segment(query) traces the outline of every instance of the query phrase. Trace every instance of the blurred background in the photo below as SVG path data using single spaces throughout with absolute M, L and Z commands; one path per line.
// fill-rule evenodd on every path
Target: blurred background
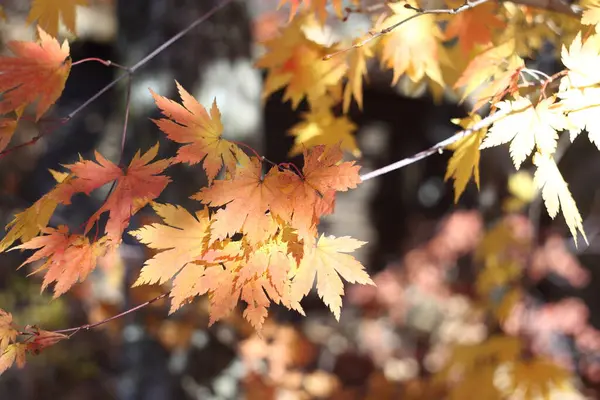
M 240 310 L 208 329 L 207 299 L 199 299 L 169 317 L 165 300 L 67 340 L 28 360 L 24 370 L 12 368 L 0 378 L 0 399 L 39 399 L 442 399 L 448 395 L 444 385 L 431 384 L 452 358 L 455 346 L 477 346 L 495 335 L 522 338 L 533 355 L 543 355 L 574 376 L 573 385 L 582 396 L 600 399 L 600 296 L 597 267 L 599 250 L 598 231 L 600 158 L 592 144 L 579 139 L 567 151 L 559 164 L 581 211 L 590 243 L 576 248 L 561 217 L 552 222 L 531 188 L 531 173 L 516 175 L 505 147 L 484 151 L 481 162 L 481 190 L 471 185 L 456 206 L 451 184 L 443 181 L 450 152 L 445 152 L 360 185 L 358 189 L 338 195 L 335 214 L 322 221 L 322 232 L 369 241 L 355 256 L 365 265 L 378 287 L 346 286 L 345 302 L 339 324 L 313 292 L 303 303 L 307 318 L 273 305 L 261 337 L 242 319 Z M 287 21 L 289 9 L 277 10 L 278 0 L 234 1 L 141 68 L 133 77 L 131 111 L 125 158 L 160 141 L 162 157 L 174 154 L 175 149 L 148 119 L 159 117 L 147 88 L 169 98 L 175 98 L 175 78 L 205 106 L 217 98 L 227 138 L 247 143 L 274 162 L 286 162 L 294 140 L 287 131 L 299 121 L 306 104 L 294 112 L 279 93 L 261 103 L 263 73 L 252 65 L 263 50 L 258 42 L 271 38 Z M 55 301 L 40 291 L 40 277 L 26 277 L 31 270 L 17 268 L 26 258 L 19 252 L 0 253 L 0 307 L 12 313 L 18 324 L 36 324 L 48 331 L 97 322 L 157 296 L 166 289 L 156 286 L 130 289 L 144 261 L 152 254 L 126 235 L 117 265 L 97 268 L 89 279 Z M 125 101 L 125 85 L 120 85 L 98 99 L 72 120 L 39 141 L 0 158 L 0 221 L 3 227 L 19 212 L 32 204 L 55 184 L 49 170 L 91 156 L 96 149 L 111 161 L 119 158 Z M 351 110 L 361 154 L 362 174 L 428 148 L 458 130 L 449 120 L 467 115 L 451 95 L 436 104 L 423 88 L 390 87 L 391 73 L 370 64 L 363 111 Z M 216 0 L 93 0 L 77 14 L 78 37 L 71 43 L 72 60 L 96 57 L 131 66 L 220 2 Z M 68 114 L 123 72 L 89 61 L 73 68 L 63 95 L 51 113 L 57 118 Z M 196 209 L 199 205 L 187 198 L 207 183 L 200 169 L 179 165 L 168 170 L 174 181 L 158 199 Z M 2 5 L 11 18 L 0 25 L 1 41 L 33 39 L 34 31 L 24 23 L 30 2 L 3 0 Z M 107 193 L 100 190 L 89 197 L 79 196 L 68 212 L 59 207 L 49 225 L 79 226 L 98 208 Z M 360 35 L 370 26 L 368 17 L 354 14 L 347 22 L 328 21 L 327 33 L 333 39 Z M 483 266 L 490 247 L 520 259 L 522 268 L 511 274 Z M 550 74 L 560 69 L 554 49 L 543 49 L 534 61 L 537 68 Z M 24 143 L 40 133 L 34 124 L 21 126 L 12 144 Z M 149 210 L 134 216 L 131 227 L 157 220 Z M 474 387 L 460 399 L 493 399 Z

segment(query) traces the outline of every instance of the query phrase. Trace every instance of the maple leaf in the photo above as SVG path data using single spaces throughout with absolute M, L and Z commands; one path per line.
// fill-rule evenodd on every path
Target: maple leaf
M 543 357 L 534 357 L 533 359 L 523 360 L 516 360 L 499 365 L 496 373 L 498 377 L 497 382 L 502 384 L 497 385 L 504 395 L 509 396 L 517 392 L 522 393 L 523 397 L 531 399 L 536 397 L 546 399 L 557 398 L 564 397 L 559 395 L 555 396 L 558 388 L 570 387 L 573 398 L 579 397 L 578 393 L 571 383 L 572 378 L 571 373 L 551 360 Z M 568 393 L 562 392 L 565 398 L 571 397 Z
M 358 127 L 346 116 L 337 117 L 332 113 L 330 101 L 325 104 L 319 104 L 311 107 L 311 111 L 302 115 L 303 120 L 291 128 L 289 132 L 295 139 L 294 144 L 289 153 L 291 157 L 302 153 L 304 149 L 313 147 L 317 145 L 340 145 L 343 150 L 348 151 L 355 157 L 360 157 L 361 153 L 353 134 Z
M 66 186 L 68 179 L 64 176 L 58 178 L 58 184 L 49 192 L 36 201 L 33 205 L 21 212 L 16 214 L 13 220 L 7 224 L 6 229 L 10 231 L 6 235 L 0 242 L 0 253 L 9 248 L 15 241 L 20 239 L 22 242 L 26 242 L 38 235 L 41 229 L 46 227 L 57 206 L 60 202 L 60 198 L 64 196 L 62 191 L 69 190 Z
M 8 344 L 15 342 L 18 334 L 18 332 L 13 325 L 12 315 L 4 310 L 0 309 L 0 353 L 3 353 L 5 349 L 10 345 Z
M 596 25 L 600 23 L 600 3 L 596 0 L 584 0 L 579 4 L 584 8 L 581 19 L 581 23 L 585 25 Z
M 352 252 L 366 243 L 349 237 L 337 237 L 321 235 L 316 245 L 305 249 L 304 257 L 300 264 L 292 282 L 291 291 L 292 299 L 298 301 L 308 294 L 316 278 L 317 292 L 339 322 L 342 302 L 341 297 L 344 293 L 343 283 L 340 276 L 350 283 L 355 283 L 375 285 L 364 269 L 363 265 L 352 256 L 344 253 Z
M 458 38 L 458 43 L 464 55 L 468 56 L 474 48 L 480 45 L 486 45 L 492 41 L 492 30 L 502 29 L 506 26 L 505 22 L 498 18 L 499 5 L 494 2 L 488 2 L 466 10 L 456 15 L 452 15 L 446 27 L 445 36 L 449 39 Z M 451 2 L 448 6 L 453 7 L 462 5 L 462 2 Z
M 133 236 L 139 241 L 152 249 L 163 250 L 145 262 L 138 278 L 133 286 L 158 283 L 162 284 L 173 278 L 186 264 L 200 258 L 207 249 L 207 242 L 209 233 L 208 229 L 210 222 L 207 208 L 195 213 L 195 217 L 185 209 L 177 205 L 153 203 L 152 208 L 163 220 L 166 224 L 150 224 L 128 233 Z
M 309 25 L 312 21 L 308 15 L 301 18 L 297 18 L 280 31 L 280 36 L 265 42 L 266 52 L 256 63 L 256 67 L 268 69 L 262 96 L 264 100 L 273 93 L 285 87 L 283 102 L 291 100 L 293 109 L 297 108 L 301 101 L 306 97 L 309 103 L 313 103 L 340 85 L 340 83 L 348 68 L 345 61 L 342 57 L 333 57 L 328 60 L 322 59 L 327 55 L 334 52 L 337 48 L 324 46 L 308 39 L 303 31 L 303 25 Z
M 32 5 L 27 20 L 29 24 L 37 20 L 38 25 L 52 36 L 57 37 L 59 29 L 59 17 L 62 16 L 62 20 L 66 28 L 73 33 L 76 33 L 76 6 L 88 6 L 88 0 L 33 0 Z
M 26 343 L 28 351 L 36 355 L 38 354 L 46 348 L 54 345 L 60 341 L 70 338 L 67 335 L 57 332 L 48 331 L 40 329 L 35 326 L 28 326 L 24 329 L 33 336 L 31 340 Z
M 215 213 L 211 227 L 211 235 L 213 240 L 222 239 L 233 236 L 236 232 L 243 232 L 251 243 L 257 243 L 264 240 L 275 233 L 278 227 L 271 214 L 267 213 L 275 204 L 276 210 L 280 214 L 281 207 L 276 206 L 288 200 L 282 189 L 282 173 L 277 167 L 273 167 L 263 176 L 261 160 L 255 157 L 246 158 L 241 167 L 236 170 L 232 179 L 215 181 L 210 187 L 203 188 L 196 194 L 192 198 L 212 207 L 227 206 Z M 282 212 L 286 215 L 290 212 Z
M 25 358 L 27 349 L 27 345 L 23 343 L 13 343 L 4 349 L 0 354 L 0 374 L 4 373 L 6 370 L 16 363 L 18 368 L 22 368 L 25 364 Z
M 141 156 L 138 150 L 125 171 L 106 159 L 96 152 L 96 162 L 83 160 L 71 165 L 65 165 L 74 177 L 67 184 L 68 189 L 63 190 L 59 198 L 62 204 L 70 204 L 70 199 L 73 194 L 79 192 L 89 194 L 94 190 L 112 181 L 116 181 L 116 185 L 104 203 L 87 221 L 85 230 L 86 234 L 103 213 L 108 212 L 109 216 L 105 229 L 108 239 L 114 244 L 119 244 L 122 239 L 122 235 L 129 222 L 129 218 L 151 201 L 157 198 L 171 180 L 168 176 L 160 175 L 172 162 L 167 159 L 161 159 L 151 162 L 158 155 L 158 143 Z
M 299 237 L 304 240 L 306 244 L 314 240 L 316 233 L 316 226 L 321 215 L 327 215 L 333 211 L 336 191 L 346 191 L 357 186 L 361 182 L 359 172 L 360 166 L 355 165 L 355 162 L 341 162 L 343 154 L 339 146 L 329 146 L 319 145 L 304 151 L 304 165 L 302 171 L 302 177 L 289 171 L 286 175 L 289 183 L 284 188 L 284 192 L 288 195 L 293 212 L 290 222 L 292 227 L 297 229 Z
M 56 298 L 68 291 L 77 281 L 82 282 L 96 266 L 97 259 L 106 252 L 106 240 L 102 239 L 92 243 L 84 235 L 70 234 L 66 226 L 62 225 L 57 228 L 45 228 L 41 231 L 44 235 L 36 237 L 25 243 L 12 249 L 35 250 L 37 251 L 18 267 L 46 258 L 44 264 L 33 273 L 47 270 L 42 283 L 42 291 L 51 283 L 55 282 L 53 298 Z
M 37 43 L 33 42 L 13 41 L 6 45 L 17 57 L 0 56 L 0 90 L 3 94 L 0 104 L 0 114 L 5 114 L 13 111 L 17 112 L 20 108 L 38 100 L 36 111 L 36 120 L 38 120 L 60 96 L 64 88 L 71 66 L 68 41 L 64 41 L 61 47 L 56 39 L 49 35 L 40 28 L 38 28 L 40 39 Z
M 278 7 L 279 10 L 285 3 L 290 3 L 290 13 L 288 23 L 292 21 L 300 6 L 303 5 L 307 9 L 314 11 L 318 15 L 321 22 L 324 23 L 328 15 L 326 8 L 328 0 L 280 0 Z M 343 0 L 331 0 L 336 15 L 341 19 L 343 16 Z M 359 0 L 351 0 L 355 5 L 359 3 Z
M 0 152 L 4 150 L 8 145 L 16 129 L 17 125 L 17 119 L 9 118 L 0 118 Z
M 235 284 L 237 288 L 241 288 L 240 296 L 248 305 L 244 311 L 244 316 L 256 330 L 260 330 L 267 315 L 270 299 L 276 303 L 280 303 L 289 308 L 295 309 L 303 315 L 305 314 L 298 301 L 293 299 L 291 295 L 291 288 L 288 276 L 289 271 L 296 267 L 294 260 L 286 254 L 286 249 L 283 243 L 271 242 L 262 246 L 252 253 L 247 262 L 241 267 Z
M 168 119 L 152 120 L 167 136 L 170 140 L 183 144 L 178 150 L 176 161 L 194 164 L 202 162 L 210 184 L 224 165 L 230 172 L 236 168 L 237 159 L 243 155 L 242 150 L 235 144 L 222 138 L 223 128 L 221 121 L 221 116 L 215 100 L 209 114 L 204 107 L 177 82 L 176 83 L 182 101 L 182 105 L 159 95 L 150 90 L 157 106 Z
M 348 80 L 344 88 L 343 97 L 343 112 L 348 113 L 352 97 L 354 98 L 361 112 L 363 108 L 363 77 L 367 75 L 367 65 L 366 61 L 374 55 L 371 48 L 372 42 L 366 44 L 354 49 L 349 53 L 348 60 L 348 70 L 347 74 Z
M 555 102 L 554 96 L 542 100 L 534 107 L 528 98 L 519 98 L 514 101 L 505 101 L 495 104 L 501 112 L 511 112 L 507 116 L 497 121 L 489 130 L 481 146 L 482 149 L 496 146 L 510 142 L 510 154 L 516 169 L 519 169 L 522 163 L 536 147 L 540 153 L 549 154 L 554 153 L 558 136 L 557 131 L 569 127 L 568 122 L 561 108 Z
M 438 55 L 438 47 L 442 38 L 442 34 L 433 15 L 423 15 L 418 18 L 412 20 L 408 23 L 402 25 L 382 37 L 378 44 L 381 51 L 381 62 L 388 68 L 393 68 L 393 76 L 392 85 L 396 85 L 401 75 L 406 74 L 414 82 L 420 82 L 426 76 L 441 86 L 445 86 L 442 77 Z M 377 32 L 414 16 L 418 11 L 407 8 L 404 3 L 386 3 L 394 13 L 374 28 Z M 406 2 L 417 9 L 417 5 L 412 1 Z
M 537 169 L 534 176 L 534 181 L 541 190 L 542 196 L 550 217 L 554 219 L 561 208 L 566 222 L 569 228 L 576 245 L 577 243 L 577 231 L 581 233 L 587 244 L 587 238 L 583 229 L 581 216 L 566 183 L 553 159 L 549 155 L 539 154 L 535 154 L 533 161 Z
M 585 130 L 587 131 L 589 140 L 600 149 L 600 121 L 598 118 L 598 107 L 600 107 L 600 88 L 596 87 L 587 87 L 581 90 L 577 89 L 571 90 L 559 91 L 558 95 L 561 99 L 560 103 L 563 107 L 564 112 L 567 113 L 570 137 L 572 143 L 580 133 Z
M 459 78 L 454 85 L 455 88 L 463 88 L 461 102 L 478 90 L 474 97 L 474 103 L 471 113 L 476 111 L 488 102 L 495 104 L 508 92 L 513 92 L 517 90 L 516 84 L 519 78 L 519 73 L 525 66 L 524 61 L 519 56 L 515 54 L 515 44 L 514 40 L 510 40 L 498 46 L 492 46 L 482 52 L 473 58 L 466 67 Z
M 466 188 L 466 187 L 472 176 L 479 190 L 480 185 L 479 172 L 480 148 L 481 143 L 487 132 L 487 128 L 483 128 L 470 134 L 448 147 L 454 152 L 448 163 L 445 179 L 454 178 L 454 201 L 458 203 L 458 200 Z M 463 129 L 468 129 L 477 123 L 481 121 L 481 117 L 475 113 L 471 118 L 456 119 L 451 122 L 458 123 Z
M 581 31 L 574 39 L 570 47 L 563 46 L 561 54 L 562 63 L 568 68 L 568 72 L 566 76 L 562 78 L 561 83 L 562 90 L 567 86 L 575 88 L 581 88 L 600 83 L 600 35 L 596 34 L 592 35 L 582 42 Z

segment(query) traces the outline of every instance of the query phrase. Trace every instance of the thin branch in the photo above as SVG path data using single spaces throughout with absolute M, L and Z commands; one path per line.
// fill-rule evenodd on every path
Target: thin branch
M 487 127 L 491 125 L 495 122 L 513 112 L 517 112 L 522 110 L 508 110 L 497 112 L 489 116 L 474 124 L 471 128 L 463 130 L 425 150 L 396 162 L 370 172 L 365 174 L 360 177 L 362 181 L 366 181 L 393 171 L 400 169 L 437 153 L 441 153 L 446 147 L 479 130 Z
M 169 292 L 166 292 L 152 299 L 125 311 L 103 320 L 92 324 L 87 324 L 72 328 L 64 329 L 53 331 L 55 333 L 71 333 L 70 337 L 83 330 L 88 330 L 118 319 L 124 316 L 139 310 L 151 304 L 168 296 Z
M 123 127 L 119 160 L 118 166 L 123 167 L 123 160 L 126 141 L 127 135 L 127 131 L 129 119 L 130 112 L 131 94 L 132 87 L 133 75 L 130 75 L 128 81 L 127 86 L 126 99 L 126 103 Z

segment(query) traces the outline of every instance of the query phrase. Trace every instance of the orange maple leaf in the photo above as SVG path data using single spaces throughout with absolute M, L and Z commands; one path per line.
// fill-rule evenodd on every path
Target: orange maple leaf
M 359 174 L 360 166 L 355 165 L 355 161 L 347 162 L 341 162 L 343 154 L 340 146 L 329 146 L 319 145 L 304 151 L 304 166 L 302 170 L 302 176 L 289 172 L 285 175 L 289 180 L 283 190 L 288 194 L 293 212 L 291 223 L 292 227 L 298 230 L 298 234 L 306 243 L 314 241 L 316 234 L 316 226 L 319 220 L 320 216 L 330 214 L 334 209 L 335 191 L 346 191 L 357 186 L 361 181 Z
M 85 160 L 66 166 L 73 176 L 65 190 L 57 196 L 62 204 L 70 204 L 70 198 L 75 193 L 82 192 L 88 194 L 92 191 L 112 181 L 116 181 L 116 185 L 102 206 L 89 219 L 86 224 L 85 233 L 89 231 L 103 213 L 108 212 L 109 216 L 105 229 L 108 239 L 115 245 L 120 243 L 122 235 L 129 222 L 129 218 L 151 201 L 157 198 L 171 180 L 168 176 L 160 175 L 172 162 L 168 159 L 161 159 L 151 162 L 158 155 L 158 143 L 141 156 L 139 150 L 125 171 L 100 155 L 96 152 L 96 162 Z
M 238 159 L 244 152 L 235 144 L 222 138 L 223 127 L 221 121 L 221 117 L 215 99 L 209 114 L 204 107 L 177 82 L 176 83 L 182 101 L 182 105 L 159 95 L 150 90 L 157 106 L 168 119 L 152 120 L 167 136 L 171 140 L 185 145 L 178 149 L 176 161 L 194 164 L 202 162 L 210 184 L 224 165 L 230 171 L 234 170 Z
M 27 19 L 28 23 L 38 20 L 38 25 L 55 37 L 59 31 L 59 16 L 62 16 L 62 20 L 66 28 L 71 32 L 76 33 L 75 24 L 76 26 L 76 6 L 88 6 L 88 0 L 33 0 L 30 12 Z
M 452 15 L 446 27 L 445 34 L 448 39 L 452 39 L 458 36 L 459 45 L 464 55 L 469 55 L 471 51 L 479 45 L 486 45 L 492 42 L 492 29 L 503 29 L 507 24 L 498 17 L 499 5 L 494 2 L 487 2 L 464 11 L 456 15 Z
M 6 45 L 16 57 L 0 56 L 0 90 L 3 94 L 0 104 L 0 114 L 5 114 L 11 112 L 16 112 L 22 107 L 30 104 L 38 100 L 36 111 L 36 120 L 38 120 L 60 96 L 64 88 L 71 66 L 68 41 L 64 41 L 61 47 L 57 40 L 38 27 L 40 39 L 37 43 L 33 42 L 13 41 Z
M 232 179 L 215 181 L 212 186 L 202 189 L 196 194 L 192 198 L 212 207 L 227 205 L 215 213 L 211 227 L 212 240 L 216 240 L 231 237 L 236 233 L 243 232 L 250 243 L 254 244 L 267 239 L 275 233 L 278 227 L 273 218 L 272 214 L 267 213 L 274 204 L 278 213 L 286 207 L 282 205 L 287 202 L 287 197 L 282 190 L 283 180 L 282 182 L 283 173 L 276 167 L 272 167 L 264 177 L 262 161 L 256 157 L 247 158 L 242 162 L 242 166 L 236 170 Z
M 46 258 L 44 264 L 33 273 L 47 270 L 42 283 L 42 291 L 51 283 L 55 282 L 53 298 L 56 298 L 68 291 L 77 281 L 83 281 L 96 266 L 97 259 L 107 250 L 104 238 L 91 244 L 86 236 L 75 234 L 70 235 L 67 226 L 62 225 L 57 228 L 45 228 L 41 231 L 44 235 L 36 237 L 21 245 L 12 249 L 23 249 L 38 250 L 18 267 Z
M 317 283 L 317 293 L 331 310 L 335 317 L 339 321 L 342 302 L 341 297 L 344 293 L 343 283 L 340 276 L 350 283 L 355 283 L 375 285 L 366 272 L 363 265 L 352 256 L 344 253 L 352 252 L 366 243 L 349 237 L 337 237 L 321 235 L 316 245 L 305 246 L 305 255 L 294 276 L 291 287 L 291 295 L 293 300 L 298 301 L 308 294 L 313 285 L 316 277 Z

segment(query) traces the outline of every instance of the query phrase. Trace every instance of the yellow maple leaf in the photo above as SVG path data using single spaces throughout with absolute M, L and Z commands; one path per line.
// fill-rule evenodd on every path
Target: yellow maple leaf
M 571 373 L 551 360 L 543 357 L 535 357 L 531 359 L 514 360 L 514 361 L 501 364 L 496 370 L 494 382 L 495 386 L 506 396 L 510 396 L 518 393 L 525 399 L 543 398 L 541 399 L 562 398 L 562 396 L 554 396 L 555 392 L 561 391 L 565 398 L 573 398 L 567 396 L 567 391 L 572 395 L 577 395 L 578 393 L 571 381 L 572 377 Z
M 364 269 L 363 265 L 352 256 L 344 253 L 352 252 L 366 243 L 349 237 L 337 237 L 321 235 L 315 246 L 305 249 L 304 256 L 292 281 L 291 294 L 293 300 L 298 301 L 308 294 L 316 278 L 317 293 L 332 312 L 337 320 L 339 320 L 344 290 L 343 283 L 340 276 L 350 283 L 355 283 L 375 285 Z
M 484 128 L 474 132 L 448 147 L 454 152 L 448 163 L 445 180 L 452 178 L 454 179 L 454 190 L 455 194 L 454 199 L 456 203 L 460 197 L 466 188 L 466 187 L 472 176 L 479 190 L 480 184 L 479 173 L 480 145 L 488 129 Z M 474 114 L 471 118 L 457 119 L 451 121 L 458 124 L 464 129 L 468 129 L 481 120 L 480 115 Z
M 24 243 L 35 237 L 42 229 L 46 227 L 55 210 L 60 202 L 59 198 L 66 189 L 69 178 L 63 174 L 53 174 L 58 183 L 52 190 L 43 196 L 28 208 L 14 216 L 13 220 L 6 225 L 8 232 L 0 242 L 0 253 L 9 248 L 17 239 Z
M 542 197 L 551 218 L 555 218 L 558 212 L 561 208 L 566 222 L 569 228 L 576 245 L 577 243 L 577 231 L 581 233 L 586 243 L 588 242 L 582 224 L 582 219 L 575 202 L 568 188 L 568 186 L 561 174 L 556 164 L 551 156 L 537 153 L 534 157 L 533 162 L 537 168 L 534 176 L 534 180 L 542 192 Z
M 396 84 L 401 76 L 405 74 L 414 82 L 420 82 L 426 75 L 440 85 L 444 86 L 439 62 L 438 47 L 443 36 L 433 15 L 423 15 L 398 27 L 382 37 L 377 45 L 381 50 L 381 62 L 388 68 L 393 69 L 393 79 L 392 84 Z M 375 27 L 376 31 L 382 30 L 414 16 L 418 12 L 413 9 L 406 8 L 404 2 L 386 4 L 391 8 L 393 14 Z M 406 3 L 418 8 L 414 1 L 410 1 Z
M 587 130 L 589 140 L 600 149 L 600 120 L 598 117 L 598 109 L 600 106 L 600 87 L 587 87 L 581 90 L 577 89 L 568 90 L 559 92 L 560 102 L 564 110 L 567 114 L 569 125 L 570 138 L 573 142 L 582 131 Z
M 348 68 L 343 57 L 334 57 L 324 61 L 325 56 L 334 52 L 337 48 L 324 46 L 308 39 L 303 30 L 303 26 L 314 24 L 310 16 L 306 15 L 300 18 L 296 18 L 288 25 L 282 29 L 279 36 L 264 43 L 267 49 L 266 53 L 256 62 L 256 67 L 267 69 L 267 76 L 264 83 L 263 100 L 273 93 L 285 87 L 283 101 L 291 100 L 294 110 L 300 103 L 306 96 L 309 103 L 313 103 L 339 86 Z
M 66 28 L 73 33 L 76 33 L 76 6 L 88 6 L 88 0 L 33 0 L 31 8 L 27 20 L 28 24 L 37 20 L 39 26 L 55 38 L 58 34 L 59 28 L 59 17 L 61 17 Z
M 455 88 L 462 88 L 462 95 L 461 102 L 465 101 L 466 98 L 473 95 L 474 104 L 471 112 L 475 111 L 488 102 L 497 102 L 503 97 L 506 91 L 511 89 L 516 90 L 516 85 L 519 78 L 519 71 L 525 67 L 524 61 L 515 53 L 515 42 L 513 38 L 497 46 L 491 46 L 473 58 L 466 67 L 454 85 Z
M 13 343 L 6 347 L 0 354 L 0 374 L 4 373 L 4 372 L 14 364 L 21 368 L 25 365 L 25 359 L 27 348 L 27 343 Z
M 529 99 L 523 97 L 513 101 L 502 101 L 496 105 L 500 112 L 510 113 L 494 123 L 490 129 L 481 146 L 482 149 L 493 147 L 510 142 L 510 154 L 516 169 L 519 169 L 522 163 L 532 152 L 535 146 L 542 154 L 553 154 L 556 149 L 558 136 L 557 131 L 567 128 L 569 124 L 560 106 L 555 103 L 555 97 L 543 99 L 534 107 Z
M 18 330 L 14 327 L 13 322 L 12 315 L 4 310 L 0 309 L 0 353 L 4 352 L 4 351 L 9 345 L 11 343 L 15 342 L 18 335 Z
M 209 233 L 208 229 L 210 222 L 207 209 L 197 212 L 194 216 L 182 207 L 176 205 L 153 203 L 151 208 L 163 219 L 164 224 L 157 223 L 143 226 L 137 230 L 128 232 L 139 241 L 152 249 L 163 250 L 146 261 L 134 286 L 157 283 L 162 284 L 173 278 L 179 270 L 187 264 L 202 256 L 205 251 Z
M 289 153 L 290 157 L 300 154 L 306 149 L 319 145 L 340 145 L 341 149 L 349 152 L 356 157 L 361 157 L 361 152 L 357 144 L 354 133 L 358 127 L 346 116 L 337 117 L 332 113 L 330 101 L 324 104 L 319 104 L 311 107 L 311 111 L 302 115 L 303 120 L 292 127 L 289 132 L 295 139 L 294 144 Z
M 372 41 L 366 44 L 350 51 L 348 57 L 348 73 L 347 71 L 348 81 L 344 87 L 343 96 L 343 112 L 347 113 L 349 110 L 352 98 L 354 98 L 360 110 L 363 110 L 363 77 L 365 77 L 367 73 L 367 60 L 373 56 L 372 45 Z
M 595 34 L 590 36 L 583 43 L 580 31 L 577 35 L 569 47 L 563 46 L 561 53 L 561 61 L 568 69 L 568 73 L 561 81 L 561 91 L 564 91 L 567 87 L 576 88 L 584 88 L 595 84 L 600 83 L 600 34 Z
M 581 23 L 585 25 L 596 25 L 600 23 L 600 2 L 597 0 L 583 0 L 580 4 L 583 9 L 584 9 L 581 18 Z

